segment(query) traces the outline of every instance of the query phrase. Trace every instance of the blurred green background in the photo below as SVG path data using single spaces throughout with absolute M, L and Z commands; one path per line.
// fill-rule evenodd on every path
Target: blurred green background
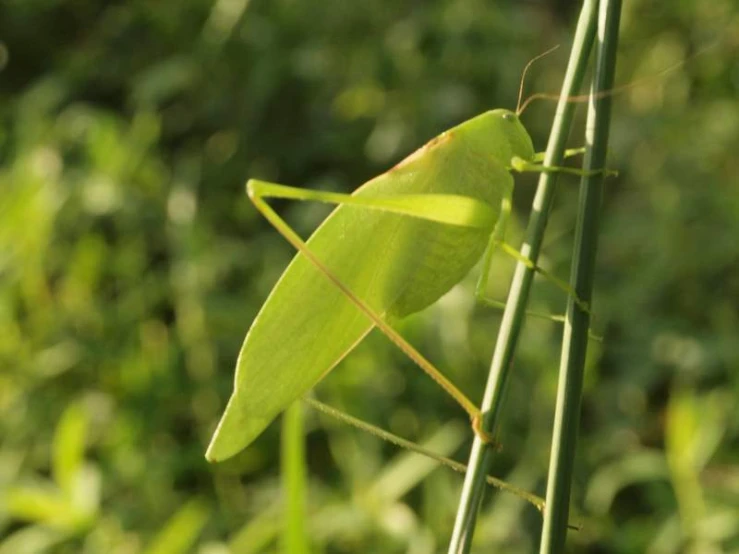
M 527 91 L 558 91 L 579 3 L 562 1 L 404 0 L 341 1 L 275 0 L 4 0 L 0 10 L 0 554 L 43 552 L 137 554 L 280 552 L 282 522 L 278 422 L 233 462 L 213 467 L 204 460 L 204 450 L 231 390 L 235 359 L 249 323 L 294 252 L 260 217 L 243 194 L 248 176 L 308 187 L 348 191 L 389 167 L 437 133 L 490 107 L 514 107 L 521 70 L 529 59 L 557 43 L 564 47 L 535 65 Z M 739 156 L 739 16 L 735 0 L 631 1 L 624 5 L 618 82 L 653 77 L 615 98 L 609 162 L 621 175 L 608 181 L 596 285 L 596 332 L 605 336 L 602 344 L 591 342 L 573 496 L 573 518 L 583 530 L 570 533 L 570 552 L 739 553 Z M 446 550 L 462 478 L 307 410 L 309 496 L 307 527 L 313 553 L 432 553 Z M 319 398 L 415 441 L 433 440 L 434 448 L 464 461 L 471 436 L 463 415 L 445 395 L 381 336 L 372 336 L 316 388 Z M 561 334 L 556 323 L 531 319 L 522 336 L 500 433 L 502 448 L 493 473 L 537 493 L 544 494 Z M 475 399 L 480 399 L 500 314 L 473 305 L 473 274 L 439 303 L 406 322 L 401 331 Z M 473 551 L 522 553 L 537 550 L 540 514 L 515 496 L 495 492 L 484 500 Z M 567 276 L 576 203 L 576 180 L 562 180 L 542 263 L 560 276 Z M 326 208 L 306 203 L 275 203 L 304 236 L 326 215 Z M 522 116 L 539 150 L 544 147 L 554 105 L 538 101 Z M 511 241 L 525 224 L 535 179 L 518 177 Z M 531 301 L 537 310 L 561 313 L 566 299 L 546 282 L 539 282 Z M 509 265 L 501 259 L 489 294 L 505 299 Z M 582 145 L 582 116 L 570 144 Z M 658 72 L 682 60 L 688 61 L 665 76 Z

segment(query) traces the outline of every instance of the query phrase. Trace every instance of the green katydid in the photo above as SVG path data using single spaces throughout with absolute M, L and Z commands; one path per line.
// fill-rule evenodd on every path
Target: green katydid
M 517 112 L 501 109 L 486 112 L 439 135 L 390 170 L 366 183 L 351 195 L 312 191 L 253 180 L 247 182 L 247 194 L 264 216 L 299 251 L 273 289 L 247 335 L 237 362 L 234 391 L 205 455 L 211 461 L 222 461 L 249 445 L 284 408 L 302 396 L 346 356 L 376 326 L 453 396 L 472 419 L 474 431 L 490 442 L 480 425 L 479 409 L 436 368 L 393 330 L 392 323 L 433 303 L 459 281 L 483 255 L 482 273 L 477 288 L 478 299 L 490 303 L 484 296 L 493 248 L 497 247 L 533 268 L 532 263 L 502 241 L 507 216 L 510 210 L 513 181 L 510 171 L 559 171 L 582 175 L 582 170 L 541 166 L 542 156 L 534 153 L 532 142 L 518 116 L 533 99 L 553 97 L 538 92 L 521 105 L 521 92 Z M 305 243 L 263 200 L 268 197 L 307 200 L 340 204 Z M 587 309 L 566 284 L 536 267 Z M 600 94 L 610 95 L 642 84 L 642 80 Z M 682 65 L 683 61 L 660 72 L 658 77 Z M 694 57 L 717 45 L 719 40 L 697 52 Z M 331 343 L 317 341 L 318 336 L 331 336 Z M 367 272 L 366 258 L 377 260 Z M 567 151 L 565 156 L 581 153 L 581 148 Z M 575 96 L 569 100 L 584 101 L 589 96 Z
M 223 461 L 250 444 L 281 411 L 301 397 L 331 370 L 376 326 L 437 382 L 458 402 L 471 418 L 474 431 L 488 442 L 493 441 L 480 427 L 480 411 L 473 402 L 393 329 L 393 323 L 434 303 L 464 277 L 483 256 L 482 274 L 477 288 L 478 297 L 485 288 L 492 253 L 497 246 L 521 261 L 522 256 L 501 241 L 510 209 L 514 181 L 510 171 L 565 171 L 580 174 L 576 169 L 542 166 L 529 136 L 515 111 L 497 109 L 481 114 L 439 135 L 388 171 L 366 183 L 350 195 L 307 190 L 255 180 L 247 182 L 247 195 L 270 223 L 299 251 L 274 287 L 248 333 L 238 359 L 234 391 L 205 456 L 211 461 Z M 339 204 L 305 243 L 263 199 L 273 197 Z M 554 281 L 569 293 L 568 285 Z M 365 260 L 376 260 L 371 268 Z

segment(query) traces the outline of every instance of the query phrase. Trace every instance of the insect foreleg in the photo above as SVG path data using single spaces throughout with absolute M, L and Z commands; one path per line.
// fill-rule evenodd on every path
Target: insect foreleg
M 579 147 L 565 150 L 563 154 L 563 158 L 567 158 L 582 154 L 585 152 L 585 147 Z M 539 163 L 543 162 L 546 154 L 546 152 L 538 152 L 533 155 L 532 162 Z
M 511 165 L 509 169 L 519 172 L 556 173 L 563 173 L 581 176 L 592 176 L 601 174 L 605 177 L 618 175 L 617 171 L 608 169 L 588 170 L 584 170 L 575 168 L 560 166 L 546 166 L 541 164 L 526 160 L 515 155 L 511 160 Z

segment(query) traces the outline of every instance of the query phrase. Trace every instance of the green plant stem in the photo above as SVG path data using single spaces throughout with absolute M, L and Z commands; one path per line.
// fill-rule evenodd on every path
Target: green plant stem
M 508 373 L 524 316 L 530 288 L 535 272 L 525 263 L 517 263 L 499 333 L 482 404 L 483 426 L 489 432 L 494 432 L 500 411 Z M 544 161 L 544 165 L 560 165 L 564 154 L 567 137 L 575 105 L 567 101 L 568 97 L 576 94 L 581 84 L 595 33 L 596 0 L 586 0 L 581 11 L 559 101 L 557 106 Z M 476 518 L 482 495 L 491 457 L 491 451 L 477 436 L 473 443 L 449 549 L 449 554 L 463 554 L 469 552 L 473 536 Z M 521 252 L 536 264 L 555 190 L 556 173 L 541 173 L 524 242 Z
M 563 342 L 546 500 L 546 508 L 539 554 L 563 553 L 566 539 L 571 483 L 580 412 L 583 377 L 590 319 L 589 314 L 570 298 L 568 302 Z M 587 171 L 605 168 L 610 115 L 611 95 L 599 96 L 600 92 L 612 89 L 614 76 L 621 4 L 621 0 L 601 0 L 598 17 L 598 49 L 586 127 L 586 151 L 583 168 Z M 603 175 L 583 177 L 581 181 L 579 210 L 571 275 L 571 285 L 580 299 L 591 302 L 603 184 Z
M 285 412 L 283 419 L 281 441 L 282 445 L 281 456 L 281 468 L 284 499 L 284 510 L 282 544 L 282 552 L 294 554 L 308 554 L 309 550 L 305 524 L 307 520 L 306 494 L 307 484 L 303 405 L 299 402 L 293 402 Z

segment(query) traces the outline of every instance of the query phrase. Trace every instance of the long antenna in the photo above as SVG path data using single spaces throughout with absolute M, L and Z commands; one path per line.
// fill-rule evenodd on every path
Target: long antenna
M 518 98 L 516 112 L 518 115 L 519 111 L 519 107 L 521 103 L 526 75 L 530 67 L 533 63 L 558 49 L 560 45 L 555 45 L 555 46 L 544 52 L 536 56 L 527 63 L 522 73 L 521 81 L 520 82 Z
M 722 39 L 720 38 L 695 52 L 686 58 L 675 63 L 669 66 L 655 74 L 643 77 L 626 84 L 615 87 L 609 90 L 593 94 L 586 94 L 571 96 L 567 98 L 567 102 L 587 102 L 590 98 L 597 99 L 615 95 L 633 88 L 661 79 L 661 77 L 674 71 L 693 59 L 703 54 L 707 51 L 717 46 Z M 519 96 L 518 107 L 516 112 L 519 116 L 526 109 L 531 102 L 542 99 L 549 100 L 559 100 L 559 94 L 551 93 L 535 93 L 531 95 L 521 104 L 521 93 Z M 530 61 L 523 74 L 531 63 L 548 52 L 545 53 Z
M 598 99 L 618 94 L 625 91 L 659 79 L 664 75 L 673 71 L 686 63 L 684 59 L 655 74 L 644 77 L 623 85 L 604 91 L 598 93 L 577 95 L 567 97 L 567 102 L 586 102 L 591 98 Z M 526 109 L 531 102 L 542 99 L 549 100 L 558 100 L 560 95 L 552 93 L 534 93 L 526 99 L 517 111 L 519 115 Z

